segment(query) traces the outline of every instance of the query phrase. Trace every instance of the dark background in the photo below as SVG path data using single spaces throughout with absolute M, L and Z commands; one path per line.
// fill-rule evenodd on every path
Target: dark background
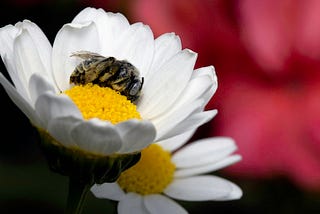
M 12 102 L 1 87 L 0 93 L 2 118 L 0 160 L 0 214 L 28 212 L 34 213 L 63 213 L 66 201 L 68 184 L 68 178 L 50 171 L 42 154 L 37 145 L 37 134 L 24 115 Z M 262 214 L 273 213 L 320 213 L 320 199 L 319 195 L 301 190 L 285 179 L 261 180 L 246 180 L 228 176 L 222 172 L 215 173 L 236 183 L 242 188 L 244 195 L 240 200 L 227 202 L 179 202 L 191 213 L 244 213 L 249 214 L 258 213 Z M 70 22 L 78 12 L 88 5 L 88 1 L 36 1 L 5 1 L 0 2 L 0 27 L 27 19 L 36 23 L 43 31 L 52 43 L 56 34 L 63 24 Z M 95 198 L 90 192 L 86 201 L 83 213 L 116 213 L 116 202 Z M 117 11 L 115 7 L 106 5 L 105 9 L 111 11 Z M 116 8 L 126 15 L 125 6 Z M 4 67 L 1 61 L 0 68 L 1 72 L 7 75 Z

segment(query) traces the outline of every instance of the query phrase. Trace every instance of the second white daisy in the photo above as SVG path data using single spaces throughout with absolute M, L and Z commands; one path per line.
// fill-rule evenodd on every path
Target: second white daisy
M 118 210 L 118 214 L 145 214 L 166 213 L 170 213 L 181 214 L 188 212 L 170 198 L 188 201 L 203 201 L 214 200 L 218 201 L 239 199 L 242 195 L 241 189 L 232 182 L 216 176 L 202 174 L 218 170 L 241 160 L 241 156 L 236 154 L 231 154 L 236 150 L 236 146 L 232 139 L 223 137 L 211 138 L 196 141 L 185 146 L 175 151 L 179 147 L 186 142 L 185 140 L 187 135 L 183 135 L 151 145 L 142 151 L 142 155 L 140 161 L 133 167 L 122 173 L 117 183 L 105 183 L 101 185 L 95 185 L 90 189 L 96 197 L 119 201 Z

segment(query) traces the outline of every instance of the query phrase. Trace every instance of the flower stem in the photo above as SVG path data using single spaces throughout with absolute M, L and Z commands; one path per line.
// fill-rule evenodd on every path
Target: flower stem
M 66 214 L 81 214 L 84 202 L 87 194 L 89 190 L 91 185 L 88 183 L 80 180 L 71 176 L 69 178 L 69 189 L 67 203 Z

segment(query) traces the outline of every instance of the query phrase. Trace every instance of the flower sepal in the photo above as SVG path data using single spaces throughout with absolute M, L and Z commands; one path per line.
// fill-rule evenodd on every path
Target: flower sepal
M 135 164 L 139 161 L 142 152 L 138 152 L 127 154 L 113 154 L 108 156 L 92 153 L 76 148 L 67 147 L 63 145 L 56 140 L 45 131 L 37 128 L 40 138 L 40 147 L 46 158 L 49 166 L 52 171 L 63 175 L 75 178 L 85 183 L 92 185 L 95 183 L 100 184 L 107 182 L 112 182 L 116 181 L 122 172 Z

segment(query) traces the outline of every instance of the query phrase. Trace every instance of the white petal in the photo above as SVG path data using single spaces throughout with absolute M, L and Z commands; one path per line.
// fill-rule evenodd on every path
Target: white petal
M 47 129 L 48 122 L 51 120 L 55 118 L 67 116 L 72 116 L 78 118 L 82 118 L 81 112 L 79 110 L 67 95 L 62 95 L 64 94 L 58 95 L 53 93 L 47 92 L 38 97 L 38 99 L 35 104 L 35 109 L 39 116 L 43 121 L 46 127 L 43 128 Z
M 86 7 L 76 15 L 72 21 L 72 23 L 83 24 L 94 21 L 95 20 L 99 19 L 99 17 L 104 15 L 105 13 L 106 12 L 102 9 L 97 9 L 90 7 Z
M 169 111 L 173 111 L 177 109 L 183 109 L 185 105 L 186 106 L 189 105 L 197 100 L 204 100 L 203 103 L 203 108 L 207 103 L 208 98 L 208 94 L 212 94 L 212 88 L 214 87 L 215 83 L 213 80 L 213 73 L 211 73 L 215 71 L 209 68 L 214 68 L 211 66 L 206 69 L 204 68 L 200 70 L 198 69 L 194 71 L 190 80 L 186 86 L 186 87 L 176 101 L 174 105 Z
M 71 130 L 71 135 L 73 139 L 77 144 L 81 148 L 87 151 L 93 152 L 99 154 L 107 155 L 112 154 L 116 152 L 121 148 L 122 142 L 120 137 L 116 129 L 111 123 L 107 122 L 95 118 L 83 122 L 79 124 Z
M 11 99 L 17 106 L 31 121 L 35 126 L 42 127 L 43 125 L 43 123 L 34 110 L 30 103 L 25 100 L 22 95 L 17 92 L 17 91 L 11 84 L 3 75 L 4 74 L 0 73 L 0 82 Z
M 40 71 L 39 70 L 40 74 L 47 78 L 47 79 L 50 83 L 51 84 L 55 86 L 54 83 L 52 73 L 52 65 L 51 61 L 52 47 L 49 41 L 45 35 L 42 31 L 36 24 L 31 22 L 27 20 L 22 21 L 24 22 L 18 22 L 15 27 L 26 29 L 28 32 L 30 36 L 31 40 L 34 45 L 35 49 L 35 52 L 38 54 L 42 64 L 45 69 Z M 54 89 L 57 91 L 57 88 Z
M 123 59 L 127 60 L 136 67 L 139 71 L 142 77 L 146 74 L 149 69 L 153 58 L 154 50 L 154 39 L 153 34 L 149 26 L 145 25 L 141 23 L 135 23 L 129 27 L 126 31 L 119 35 L 119 39 L 114 42 L 116 42 L 115 47 L 117 47 L 114 53 L 114 57 L 121 60 Z
M 203 96 L 210 90 L 212 86 L 212 82 L 209 76 L 206 76 L 202 75 L 202 76 L 195 78 L 191 79 L 184 91 L 183 91 L 181 95 L 176 102 L 174 108 L 183 108 L 183 106 L 193 102 L 198 99 L 202 99 Z
M 123 122 L 116 125 L 116 129 L 117 129 L 121 137 L 123 142 L 123 146 L 122 147 L 119 151 L 119 153 L 129 153 L 141 150 L 147 146 L 151 143 L 152 143 L 155 137 L 156 133 L 155 126 L 154 128 L 153 124 L 147 121 L 133 120 L 129 120 L 124 122 Z
M 192 128 L 196 129 L 199 126 L 213 118 L 217 112 L 214 110 L 212 111 L 202 112 L 208 100 L 208 94 L 211 93 L 213 85 L 212 78 L 212 73 L 210 76 L 209 74 L 205 75 L 203 71 L 196 75 L 195 73 L 185 89 L 177 100 L 172 108 L 164 114 L 158 119 L 154 120 L 155 124 L 158 124 L 158 120 L 164 117 L 163 124 L 170 123 L 165 121 L 171 118 L 170 114 L 173 112 L 183 112 L 183 109 L 187 109 L 196 102 L 201 102 L 201 106 L 199 106 L 198 111 L 199 113 L 194 112 L 194 115 L 190 114 L 188 117 L 184 118 L 184 121 L 180 121 L 180 123 L 174 124 L 178 126 L 174 128 L 172 127 L 175 126 L 171 123 L 170 131 L 162 136 L 158 135 L 159 139 L 164 139 L 169 137 L 174 136 Z M 156 125 L 160 130 L 161 125 Z
M 44 93 L 50 91 L 53 93 L 55 93 L 55 87 L 49 82 L 41 75 L 39 73 L 35 73 L 30 77 L 29 86 L 29 91 L 32 103 L 32 105 L 34 105 L 39 96 Z
M 155 195 L 147 195 L 143 197 L 145 207 L 149 212 L 151 214 L 187 214 L 187 211 L 174 201 L 165 196 L 157 194 L 153 194 Z
M 11 25 L 7 25 L 7 26 L 0 28 L 0 53 L 3 61 L 10 76 L 10 77 L 14 84 L 19 94 L 21 94 L 24 98 L 28 100 L 28 91 L 25 86 L 27 84 L 24 79 L 16 69 L 15 63 L 15 59 L 13 55 L 13 48 L 14 42 L 17 36 L 21 34 L 21 29 L 16 28 L 16 27 Z
M 0 29 L 0 44 L 1 46 L 0 53 L 2 57 L 6 55 L 7 56 L 10 58 L 12 58 L 13 51 L 13 47 L 14 39 L 21 33 L 21 29 L 19 29 L 12 25 L 7 25 L 1 28 Z
M 215 137 L 209 138 L 199 140 L 189 144 L 179 150 L 173 155 L 172 160 L 178 168 L 188 168 L 198 166 L 209 163 L 213 163 L 222 159 L 233 153 L 237 148 L 233 140 L 233 139 L 225 137 Z
M 118 213 L 121 214 L 149 214 L 149 213 L 146 209 L 143 202 L 142 196 L 139 195 L 134 193 L 128 193 L 118 204 Z
M 44 66 L 41 61 L 40 56 L 37 50 L 36 46 L 27 30 L 23 29 L 20 35 L 15 39 L 13 49 L 13 55 L 16 69 L 19 73 L 19 75 L 22 80 L 21 82 L 23 83 L 25 90 L 27 90 L 28 92 L 29 86 L 29 80 L 32 74 L 36 72 L 42 73 L 46 68 Z M 30 99 L 30 95 L 31 94 L 27 93 L 28 99 Z
M 70 57 L 71 53 L 78 51 L 83 51 L 100 52 L 99 39 L 98 33 L 95 25 L 92 21 L 91 23 L 81 24 L 68 24 L 64 25 L 57 35 L 54 42 L 53 49 L 52 57 L 53 65 L 53 69 L 55 80 L 60 90 L 63 91 L 69 88 L 69 78 L 71 74 L 80 61 L 81 60 L 75 57 Z
M 124 191 L 123 191 L 117 183 L 105 183 L 101 184 L 96 184 L 91 187 L 91 189 L 90 189 L 94 196 L 98 198 L 108 199 L 117 201 L 121 201 L 125 195 Z
M 234 190 L 233 184 L 229 181 L 215 176 L 211 176 L 207 175 L 208 176 L 199 176 L 184 178 L 176 178 L 164 191 L 164 193 L 171 197 L 179 200 L 192 201 L 199 201 L 218 200 L 227 199 L 231 195 Z
M 151 121 L 155 124 L 155 125 L 157 129 L 157 135 L 156 139 L 159 140 L 165 139 L 162 137 L 164 136 L 169 132 L 171 132 L 173 128 L 190 116 L 195 112 L 199 111 L 199 110 L 202 106 L 202 100 L 197 100 L 197 101 L 189 105 L 182 109 L 179 109 L 175 111 L 169 111 L 164 115 L 160 118 L 158 118 Z M 186 131 L 188 130 L 182 130 L 184 131 L 182 132 Z M 178 133 L 176 134 L 180 134 L 182 133 Z
M 207 91 L 202 97 L 205 101 L 206 105 L 208 103 L 216 91 L 218 86 L 217 76 L 216 75 L 215 70 L 213 66 L 206 66 L 208 67 L 203 67 L 195 70 L 194 73 L 194 78 L 202 76 L 206 76 L 210 78 L 212 83 L 211 86 L 210 90 Z
M 181 51 L 181 41 L 179 37 L 173 33 L 165 33 L 167 34 L 163 34 L 156 39 L 155 42 L 155 51 L 153 61 L 150 70 L 151 72 L 145 74 L 145 78 L 146 80 L 150 79 L 152 75 L 157 75 L 157 70 L 161 68 L 161 66 L 165 63 L 172 57 L 180 51 Z
M 209 66 L 207 67 L 199 68 L 194 71 L 190 81 L 185 89 L 175 104 L 176 109 L 177 108 L 181 108 L 182 105 L 187 105 L 197 99 L 202 99 L 204 104 L 203 107 L 206 107 L 205 106 L 212 97 L 217 88 L 217 80 L 213 66 Z
M 241 160 L 241 156 L 239 155 L 231 155 L 233 156 L 229 156 L 221 160 L 214 163 L 209 163 L 198 166 L 192 167 L 193 168 L 188 168 L 176 169 L 174 176 L 175 177 L 188 177 L 201 174 L 212 172 L 226 167 L 237 162 Z
M 206 111 L 189 115 L 189 116 L 179 123 L 174 127 L 168 132 L 161 136 L 159 135 L 158 137 L 160 138 L 157 140 L 163 140 L 182 133 L 191 130 L 196 129 L 200 126 L 212 119 L 217 113 L 217 110 L 209 110 L 211 111 Z
M 107 13 L 102 9 L 97 9 L 88 7 L 81 11 L 74 19 L 71 23 L 76 23 L 83 24 L 89 22 L 93 22 L 96 24 L 100 42 L 101 50 L 100 54 L 104 56 L 114 56 L 114 58 L 118 48 L 116 45 L 116 41 L 120 39 L 120 35 L 122 35 L 130 26 L 128 21 L 125 16 L 119 13 L 113 13 L 109 12 Z
M 225 197 L 216 199 L 216 201 L 222 201 L 233 200 L 240 199 L 242 197 L 243 193 L 240 187 L 235 184 L 230 182 L 229 184 L 231 185 L 232 189 L 230 193 Z
M 170 138 L 166 139 L 162 141 L 157 142 L 164 150 L 172 152 L 179 148 L 183 145 L 192 137 L 196 130 L 195 128 L 194 130 L 188 131 Z
M 82 121 L 81 119 L 70 116 L 65 116 L 67 117 L 63 117 L 55 118 L 49 122 L 48 127 L 48 131 L 52 137 L 53 137 L 59 142 L 64 145 L 68 147 L 73 146 L 77 146 L 76 142 L 74 140 L 71 135 L 71 130 L 76 126 Z
M 116 13 L 108 12 L 107 14 L 106 12 L 107 18 L 96 19 L 95 22 L 98 28 L 100 38 L 101 48 L 101 54 L 105 56 L 115 56 L 117 52 L 118 47 L 115 45 L 119 42 L 114 42 L 119 40 L 121 35 L 128 29 L 130 25 L 128 21 L 125 16 L 120 13 Z
M 145 81 L 144 87 L 142 92 L 142 96 L 140 102 L 138 106 L 138 110 L 141 114 L 143 118 L 151 119 L 169 110 L 185 88 L 189 81 L 191 77 L 197 56 L 197 54 L 187 49 L 180 52 L 174 56 L 157 71 L 157 75 L 152 75 L 152 78 Z

